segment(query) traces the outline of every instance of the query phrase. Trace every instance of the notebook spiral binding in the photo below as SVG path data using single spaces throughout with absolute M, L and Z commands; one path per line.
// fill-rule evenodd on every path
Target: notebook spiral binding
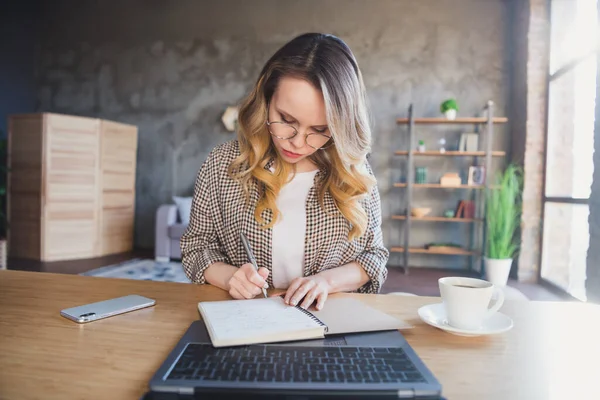
M 328 328 L 326 324 L 324 323 L 317 317 L 309 311 L 297 305 L 297 306 L 294 307 L 306 315 L 314 321 L 318 323 L 319 325 L 324 327 L 326 333 L 328 330 Z

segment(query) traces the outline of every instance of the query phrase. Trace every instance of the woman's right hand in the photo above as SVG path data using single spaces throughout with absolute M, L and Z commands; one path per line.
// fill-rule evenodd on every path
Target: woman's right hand
M 229 288 L 229 294 L 235 299 L 251 299 L 262 293 L 262 288 L 269 288 L 266 280 L 269 274 L 269 270 L 263 267 L 259 268 L 257 272 L 252 264 L 248 263 L 238 268 L 228 282 Z

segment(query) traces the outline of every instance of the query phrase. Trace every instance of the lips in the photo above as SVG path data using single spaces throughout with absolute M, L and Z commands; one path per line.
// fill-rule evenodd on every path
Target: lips
M 298 158 L 302 156 L 301 154 L 297 154 L 297 153 L 290 152 L 284 149 L 282 149 L 282 151 L 284 154 L 286 156 L 290 158 Z

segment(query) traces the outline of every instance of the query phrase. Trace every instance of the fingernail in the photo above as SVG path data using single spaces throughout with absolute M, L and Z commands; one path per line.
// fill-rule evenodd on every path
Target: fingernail
M 295 306 L 297 303 L 297 302 L 293 300 L 292 299 L 291 304 Z

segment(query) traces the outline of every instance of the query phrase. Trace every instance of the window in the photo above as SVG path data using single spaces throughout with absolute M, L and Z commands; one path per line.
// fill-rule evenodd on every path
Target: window
M 542 280 L 560 288 L 580 300 L 586 301 L 585 284 L 587 251 L 589 246 L 588 207 L 594 166 L 593 161 L 597 61 L 597 0 L 551 0 L 550 68 L 549 72 L 547 138 L 544 203 L 543 208 L 542 255 L 540 275 Z

